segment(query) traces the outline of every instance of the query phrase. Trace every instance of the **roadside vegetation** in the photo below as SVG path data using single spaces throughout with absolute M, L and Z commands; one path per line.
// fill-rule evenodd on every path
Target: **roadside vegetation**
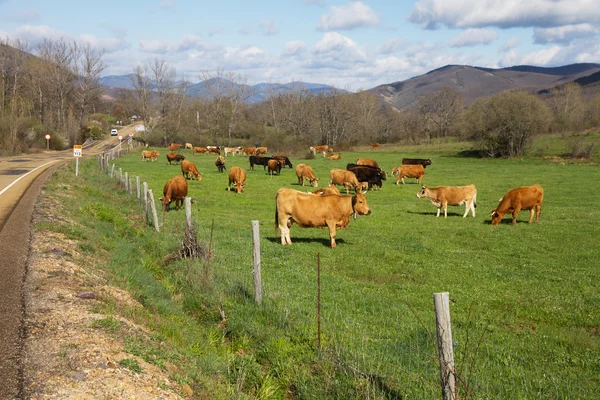
M 343 153 L 340 161 L 291 155 L 292 164 L 309 163 L 325 187 L 331 167 L 343 168 L 358 157 L 375 158 L 387 173 L 405 157 L 431 157 L 423 183 L 430 186 L 475 184 L 477 188 L 477 217 L 462 218 L 463 206 L 450 208 L 447 219 L 435 217 L 436 209 L 428 200 L 416 199 L 417 183 L 396 186 L 391 174 L 381 190 L 367 193 L 372 215 L 360 217 L 338 233 L 338 248 L 330 249 L 327 230 L 291 227 L 292 246 L 282 246 L 274 225 L 275 192 L 281 187 L 299 188 L 294 171 L 287 168 L 278 176 L 269 176 L 259 167 L 250 172 L 247 157 L 227 157 L 227 168 L 237 165 L 248 171 L 245 193 L 227 192 L 227 173 L 218 173 L 212 156 L 183 154 L 196 163 L 203 176 L 201 182 L 189 181 L 189 196 L 196 198 L 192 214 L 200 243 L 212 244 L 211 259 L 179 260 L 175 258 L 185 234 L 185 212 L 160 213 L 161 233 L 146 225 L 140 205 L 97 167 L 96 159 L 82 160 L 79 177 L 74 178 L 74 164 L 58 171 L 48 183 L 44 195 L 59 198 L 74 225 L 40 223 L 37 229 L 58 231 L 72 236 L 97 262 L 88 268 L 103 268 L 114 283 L 130 291 L 143 307 L 116 309 L 108 298 L 98 310 L 107 316 L 94 324 L 94 329 L 107 329 L 126 343 L 128 352 L 165 369 L 172 364 L 178 366 L 171 376 L 177 383 L 188 384 L 198 398 L 434 398 L 440 394 L 432 293 L 450 292 L 452 328 L 460 398 L 595 398 L 600 388 L 600 334 L 600 303 L 596 281 L 600 243 L 596 238 L 600 218 L 593 183 L 599 181 L 598 156 L 583 160 L 570 157 L 575 142 L 596 147 L 600 140 L 598 130 L 579 134 L 537 137 L 523 156 L 506 159 L 473 157 L 474 143 L 435 138 L 429 145 L 365 147 Z M 539 183 L 546 192 L 539 225 L 527 225 L 528 212 L 522 211 L 515 227 L 508 216 L 500 226 L 493 228 L 488 215 L 508 188 Z M 158 200 L 167 179 L 182 173 L 178 165 L 169 165 L 162 147 L 159 162 L 142 162 L 137 152 L 115 160 L 115 166 L 147 182 Z M 258 307 L 253 300 L 251 220 L 260 221 L 263 303 Z M 317 256 L 321 261 L 322 348 L 317 347 Z M 113 317 L 128 318 L 148 329 L 148 335 L 127 336 Z M 136 371 L 136 362 L 127 361 L 126 367 Z

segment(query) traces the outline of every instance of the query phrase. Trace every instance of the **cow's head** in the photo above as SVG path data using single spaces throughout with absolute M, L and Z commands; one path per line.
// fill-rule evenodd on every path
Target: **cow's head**
M 367 203 L 365 195 L 361 193 L 357 193 L 356 195 L 352 196 L 352 208 L 354 212 L 354 219 L 356 219 L 358 215 L 367 215 L 371 213 L 371 211 Z
M 497 210 L 493 210 L 490 214 L 490 215 L 492 219 L 492 225 L 498 225 L 501 221 L 503 217 L 504 214 L 503 213 L 499 213 Z
M 287 156 L 284 161 L 286 166 L 290 167 L 288 168 L 293 168 L 293 166 L 291 162 Z
M 245 182 L 237 182 L 235 183 L 236 193 L 242 193 L 244 190 L 245 186 Z
M 172 201 L 170 197 L 165 196 L 165 197 L 158 199 L 161 201 L 162 205 L 162 210 L 166 212 L 170 210 L 170 206 L 171 202 Z
M 426 193 L 428 188 L 424 184 L 421 189 L 416 195 L 419 199 L 420 198 L 426 197 Z
M 318 178 L 313 178 L 315 179 L 309 179 L 310 185 L 314 187 L 318 187 Z

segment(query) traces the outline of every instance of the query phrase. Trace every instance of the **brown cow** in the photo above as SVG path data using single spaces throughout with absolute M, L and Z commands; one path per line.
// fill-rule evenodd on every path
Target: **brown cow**
M 217 167 L 219 172 L 223 172 L 226 169 L 225 164 L 225 159 L 224 157 L 219 155 L 216 160 L 215 163 L 216 167 Z
M 255 153 L 255 155 L 266 155 L 268 151 L 268 148 L 266 147 L 257 147 Z
M 193 150 L 193 155 L 196 155 L 197 153 L 201 153 L 203 154 L 207 152 L 208 150 L 207 148 L 203 147 L 194 147 Z
M 375 142 L 377 143 L 371 143 L 372 148 L 375 149 L 379 147 L 379 143 Z
M 181 146 L 181 144 L 173 143 L 171 143 L 168 147 L 168 151 L 171 152 L 176 152 Z
M 339 195 L 341 194 L 335 185 L 332 185 L 330 186 L 312 191 L 312 194 L 325 195 L 331 194 L 335 194 Z
M 255 155 L 256 153 L 256 147 L 252 147 L 250 148 L 243 148 L 242 151 L 243 154 L 248 156 L 251 155 Z
M 229 176 L 228 191 L 230 191 L 231 186 L 232 182 L 234 184 L 236 193 L 240 193 L 244 191 L 245 187 L 246 171 L 239 167 L 235 166 L 230 168 Z
M 379 168 L 378 164 L 375 160 L 367 158 L 359 158 L 356 160 L 356 164 L 359 165 L 366 165 L 375 167 Z
M 396 168 L 396 167 L 392 168 L 392 174 L 397 176 L 396 186 L 401 180 L 403 185 L 405 184 L 403 177 L 416 178 L 418 183 L 420 184 L 425 173 L 424 167 L 421 165 L 402 165 Z
M 276 172 L 278 176 L 279 175 L 280 175 L 282 164 L 279 160 L 275 159 L 271 159 L 267 161 L 268 173 L 270 175 L 274 175 Z
M 339 154 L 333 154 L 328 157 L 330 161 L 331 160 L 340 160 L 341 158 L 341 153 L 337 153 Z
M 298 184 L 304 186 L 304 181 L 305 179 L 309 180 L 310 185 L 314 187 L 318 187 L 318 179 L 315 175 L 312 169 L 309 165 L 303 164 L 298 164 L 296 168 L 296 173 L 298 180 Z
M 185 156 L 180 154 L 172 153 L 167 153 L 166 157 L 167 157 L 169 163 L 171 166 L 171 162 L 179 163 L 181 161 L 185 160 Z
M 292 244 L 290 237 L 290 227 L 294 221 L 301 227 L 329 227 L 330 243 L 332 248 L 336 248 L 336 230 L 341 229 L 349 225 L 351 215 L 356 219 L 357 214 L 368 215 L 371 211 L 363 194 L 359 193 L 353 196 L 343 196 L 334 194 L 328 195 L 316 195 L 282 187 L 277 193 L 276 199 L 275 222 L 275 229 L 280 228 L 282 245 Z
M 463 217 L 468 215 L 470 209 L 473 217 L 475 217 L 476 199 L 477 192 L 475 185 L 471 184 L 471 185 L 455 187 L 451 186 L 441 186 L 430 188 L 424 185 L 420 191 L 415 195 L 419 198 L 426 198 L 430 200 L 433 205 L 437 207 L 437 216 L 438 218 L 442 207 L 444 211 L 444 217 L 447 217 L 447 205 L 458 206 L 465 203 L 466 208 Z
M 207 152 L 210 153 L 214 153 L 219 155 L 221 154 L 220 149 L 218 146 L 207 146 Z
M 156 150 L 152 150 L 150 151 L 142 151 L 142 160 L 147 161 L 145 160 L 150 159 L 152 162 L 157 161 L 159 154 L 160 153 Z
M 506 213 L 512 213 L 512 223 L 514 226 L 518 215 L 521 209 L 530 211 L 529 224 L 533 223 L 532 222 L 535 208 L 536 218 L 535 223 L 538 223 L 542 205 L 544 193 L 542 188 L 538 183 L 531 186 L 525 186 L 509 190 L 499 201 L 499 204 L 497 208 L 491 212 L 492 221 L 492 225 L 498 225 Z
M 330 172 L 330 178 L 329 185 L 340 185 L 344 186 L 346 190 L 346 194 L 350 193 L 348 188 L 353 187 L 356 193 L 360 192 L 361 185 L 356 176 L 353 172 L 341 169 L 333 168 Z
M 163 196 L 160 200 L 163 206 L 163 211 L 169 211 L 171 202 L 175 201 L 176 210 L 180 210 L 179 209 L 183 203 L 183 201 L 187 195 L 188 189 L 188 185 L 186 180 L 181 176 L 177 176 L 170 179 L 165 185 L 163 191 Z
M 193 162 L 186 160 L 185 160 L 181 162 L 181 166 L 182 174 L 186 179 L 193 179 L 200 181 L 202 177 L 202 175 L 198 170 L 196 166 Z M 191 174 L 191 178 L 190 177 Z
M 325 145 L 319 145 L 315 146 L 311 146 L 309 149 L 310 152 L 314 155 L 318 152 L 326 152 L 329 148 L 329 146 Z

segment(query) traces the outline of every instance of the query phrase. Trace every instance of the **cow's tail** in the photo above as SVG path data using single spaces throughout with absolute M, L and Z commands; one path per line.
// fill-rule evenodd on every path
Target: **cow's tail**
M 476 198 L 477 194 L 476 191 L 473 197 L 473 207 L 475 208 L 477 207 Z
M 277 236 L 277 230 L 279 225 L 278 216 L 277 198 L 277 194 L 276 197 L 276 205 L 275 210 L 274 227 L 274 235 Z

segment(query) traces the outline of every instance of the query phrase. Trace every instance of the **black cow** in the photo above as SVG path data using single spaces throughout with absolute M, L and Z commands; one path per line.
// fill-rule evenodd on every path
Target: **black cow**
M 254 165 L 263 165 L 263 169 L 264 171 L 268 163 L 268 161 L 272 159 L 271 157 L 251 156 L 249 156 L 250 168 L 252 170 L 254 170 Z
M 414 158 L 416 159 L 408 158 L 403 158 L 402 160 L 402 164 L 405 165 L 423 165 L 424 168 L 428 167 L 427 166 L 432 164 L 431 159 L 426 159 Z
M 275 159 L 280 161 L 281 162 L 283 167 L 288 166 L 289 168 L 293 168 L 293 166 L 291 162 L 287 156 L 283 155 L 273 155 L 271 158 L 271 159 Z
M 172 161 L 176 163 L 176 164 L 185 159 L 185 156 L 180 154 L 171 153 L 167 153 L 166 155 L 170 166 Z
M 356 175 L 359 182 L 367 182 L 369 191 L 375 185 L 381 189 L 383 184 L 382 180 L 386 180 L 386 173 L 378 167 L 369 166 L 365 165 L 360 165 L 349 163 L 347 166 L 347 170 L 352 172 Z

